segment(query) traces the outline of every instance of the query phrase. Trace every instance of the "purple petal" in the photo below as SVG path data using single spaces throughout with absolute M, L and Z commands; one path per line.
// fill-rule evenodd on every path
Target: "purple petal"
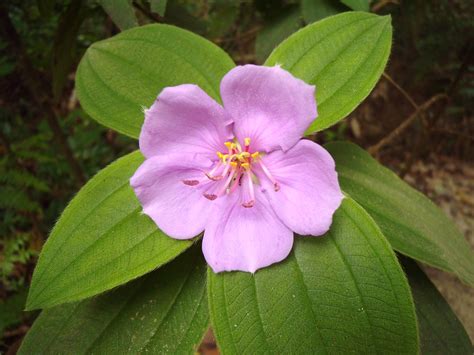
M 203 252 L 207 262 L 215 272 L 239 270 L 238 271 L 254 272 L 259 269 L 281 261 L 287 257 L 291 250 L 293 242 L 293 233 L 278 218 L 260 191 L 256 191 L 256 200 L 254 206 L 250 208 L 246 208 L 241 205 L 245 198 L 236 191 L 215 201 L 214 213 L 209 219 L 206 227 L 203 242 Z
M 203 231 L 211 206 L 211 202 L 202 196 L 202 187 L 186 185 L 183 181 L 194 181 L 198 178 L 205 178 L 204 171 L 209 169 L 211 165 L 211 160 L 199 156 L 185 155 L 168 155 L 156 156 L 145 160 L 131 179 L 130 183 L 142 206 L 145 214 L 151 217 L 161 230 L 175 239 L 189 239 Z
M 269 180 L 262 176 L 260 179 L 266 195 L 278 217 L 291 229 L 295 232 L 302 235 L 321 235 L 328 231 L 332 222 L 333 215 L 341 203 L 343 196 L 338 182 L 334 159 L 323 147 L 309 140 L 301 140 L 291 149 L 286 152 L 276 151 L 264 157 L 263 161 L 273 177 L 281 187 L 276 192 Z
M 221 94 L 226 111 L 230 113 L 235 123 L 234 131 L 241 143 L 246 136 L 252 139 L 252 146 L 254 150 L 262 150 L 268 152 L 280 148 L 285 151 L 291 148 L 302 136 L 309 125 L 317 116 L 315 97 L 315 87 L 307 84 L 301 80 L 294 77 L 288 72 L 277 66 L 269 67 L 250 65 L 236 67 L 226 74 L 221 83 Z
M 139 139 L 140 149 L 144 156 L 148 158 L 156 155 L 184 153 L 201 154 L 215 159 L 217 151 L 227 151 L 223 143 L 233 138 L 232 129 L 232 120 L 222 107 L 196 85 L 186 84 L 173 87 L 167 87 L 162 91 L 153 105 L 145 113 L 145 120 Z

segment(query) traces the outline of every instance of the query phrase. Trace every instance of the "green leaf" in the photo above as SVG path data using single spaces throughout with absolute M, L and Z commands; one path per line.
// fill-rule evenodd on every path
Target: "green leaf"
M 370 354 L 391 352 L 416 354 L 418 347 L 417 327 L 414 307 L 407 281 L 394 253 L 376 225 L 366 212 L 352 200 L 345 199 L 336 214 L 330 231 L 323 237 L 296 237 L 293 251 L 285 261 L 259 271 L 255 274 L 238 272 L 215 274 L 208 270 L 208 294 L 211 320 L 216 338 L 223 353 L 232 354 L 255 352 L 276 354 L 291 353 L 347 353 Z
M 358 11 L 364 11 L 369 12 L 370 10 L 370 0 L 340 0 L 342 3 L 346 5 L 353 10 Z
M 44 246 L 34 273 L 28 298 L 27 309 L 46 308 L 63 303 L 84 299 L 115 287 L 144 274 L 160 266 L 174 258 L 190 246 L 193 241 L 178 241 L 167 236 L 159 230 L 154 222 L 142 213 L 142 209 L 129 183 L 130 178 L 144 159 L 138 151 L 123 157 L 101 171 L 85 185 L 64 211 Z
M 326 147 L 335 160 L 340 182 L 342 189 L 366 209 L 375 220 L 395 250 L 410 257 L 441 269 L 455 273 L 466 283 L 474 286 L 474 255 L 470 246 L 451 220 L 426 197 L 411 187 L 399 178 L 392 172 L 375 161 L 367 152 L 353 144 L 341 142 L 327 144 Z
M 472 345 L 468 335 L 462 324 L 458 319 L 452 310 L 449 305 L 424 273 L 413 260 L 406 258 L 402 258 L 402 264 L 408 277 L 415 303 L 420 332 L 421 354 L 460 355 L 464 354 L 467 355 L 472 354 Z
M 302 26 L 300 11 L 298 6 L 294 6 L 285 11 L 270 22 L 265 24 L 264 28 L 258 33 L 255 44 L 256 50 L 256 56 L 259 61 L 263 62 L 277 45 Z
M 87 15 L 86 7 L 83 0 L 73 0 L 68 6 L 66 10 L 60 17 L 54 40 L 52 54 L 52 87 L 54 99 L 58 100 L 62 93 L 64 87 L 67 81 L 67 77 L 77 60 L 77 37 L 81 26 Z
M 206 267 L 201 256 L 200 248 L 196 247 L 161 269 L 106 294 L 77 303 L 64 305 L 43 311 L 23 341 L 19 354 L 105 354 L 172 353 L 176 354 L 193 353 L 197 348 L 209 324 L 206 291 Z
M 163 17 L 165 14 L 167 2 L 167 0 L 150 0 L 150 3 L 151 11 L 156 13 Z
M 310 126 L 306 133 L 319 131 L 332 125 L 349 114 L 368 95 L 379 79 L 387 62 L 390 51 L 392 38 L 392 27 L 388 16 L 383 17 L 363 12 L 349 12 L 328 18 L 308 26 L 291 36 L 276 48 L 265 63 L 267 65 L 281 64 L 283 68 L 308 83 L 316 85 L 316 99 L 318 106 L 318 117 Z
M 137 18 L 136 17 L 134 8 L 132 4 L 132 0 L 97 0 L 98 2 L 103 8 L 117 26 L 122 31 L 138 26 Z
M 214 44 L 190 32 L 172 26 L 159 24 L 139 27 L 124 32 L 110 39 L 93 44 L 87 51 L 80 63 L 77 74 L 76 85 L 81 104 L 88 114 L 104 125 L 132 137 L 138 137 L 144 117 L 142 107 L 151 105 L 164 87 L 188 83 L 193 83 L 198 85 L 215 99 L 219 100 L 219 86 L 221 78 L 235 65 L 229 56 Z
M 322 19 L 339 13 L 348 10 L 339 0 L 301 0 L 301 9 L 303 17 L 306 23 L 309 24 Z

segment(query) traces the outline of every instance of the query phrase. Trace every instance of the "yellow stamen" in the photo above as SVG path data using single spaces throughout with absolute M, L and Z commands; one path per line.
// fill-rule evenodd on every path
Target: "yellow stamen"
M 227 157 L 228 159 L 228 154 L 222 154 L 221 152 L 217 152 L 217 155 L 220 160 L 222 160 L 222 164 L 223 163 L 225 164 L 226 162 Z
M 252 152 L 251 156 L 253 159 L 257 159 L 259 156 L 259 152 L 258 151 L 253 153 Z
M 235 148 L 235 143 L 231 142 L 225 142 L 224 144 L 228 149 L 232 149 Z
M 247 162 L 243 163 L 241 165 L 244 169 L 248 170 L 250 168 L 250 164 Z
M 250 138 L 245 138 L 244 141 L 245 146 L 249 146 L 251 141 Z
M 230 165 L 234 168 L 236 168 L 238 164 L 236 162 L 232 161 L 231 160 Z

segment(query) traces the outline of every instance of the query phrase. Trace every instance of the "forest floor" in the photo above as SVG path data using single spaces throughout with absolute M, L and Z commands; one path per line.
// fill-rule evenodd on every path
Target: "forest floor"
M 426 160 L 415 163 L 404 177 L 407 182 L 430 197 L 447 215 L 453 219 L 458 227 L 464 234 L 473 249 L 474 247 L 474 162 L 461 161 L 438 155 L 432 155 Z M 424 266 L 424 270 L 451 306 L 465 327 L 470 337 L 474 342 L 474 289 L 465 285 L 456 277 L 448 273 L 430 267 Z

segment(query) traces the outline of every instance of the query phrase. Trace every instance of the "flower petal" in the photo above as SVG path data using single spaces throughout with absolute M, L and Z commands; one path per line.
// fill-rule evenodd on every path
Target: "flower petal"
M 189 239 L 203 231 L 209 214 L 211 201 L 203 197 L 202 192 L 203 187 L 186 185 L 183 181 L 200 176 L 205 178 L 204 171 L 210 168 L 211 160 L 198 156 L 184 155 L 172 155 L 156 156 L 145 160 L 131 179 L 130 183 L 142 206 L 145 214 L 151 217 L 161 230 L 175 239 Z
M 332 222 L 333 215 L 341 203 L 343 196 L 338 182 L 334 159 L 323 147 L 309 140 L 302 140 L 287 152 L 276 151 L 262 158 L 264 163 L 281 188 L 276 192 L 271 182 L 259 172 L 260 179 L 265 194 L 270 202 L 272 207 L 280 219 L 293 231 L 302 235 L 322 235 L 328 231 Z
M 186 84 L 177 86 L 164 88 L 155 102 L 145 113 L 145 120 L 139 139 L 140 149 L 144 156 L 148 158 L 160 154 L 170 154 L 183 153 L 202 154 L 208 157 L 216 158 L 216 151 L 228 151 L 222 143 L 233 138 L 232 129 L 232 120 L 222 107 L 196 85 Z
M 317 116 L 315 97 L 315 87 L 307 84 L 303 81 L 294 77 L 288 72 L 278 66 L 270 67 L 249 65 L 235 67 L 225 75 L 221 83 L 221 94 L 225 110 L 230 113 L 235 123 L 234 130 L 238 139 L 242 142 L 244 138 L 248 137 L 252 139 L 252 149 L 269 152 L 280 147 L 285 151 L 291 148 L 302 136 L 309 125 Z
M 281 261 L 287 257 L 291 250 L 293 243 L 293 233 L 278 218 L 261 192 L 257 190 L 255 205 L 249 209 L 242 206 L 243 198 L 237 191 L 217 199 L 213 209 L 214 213 L 206 225 L 203 242 L 203 252 L 207 262 L 215 272 L 230 271 L 239 271 L 254 272 L 259 269 Z

